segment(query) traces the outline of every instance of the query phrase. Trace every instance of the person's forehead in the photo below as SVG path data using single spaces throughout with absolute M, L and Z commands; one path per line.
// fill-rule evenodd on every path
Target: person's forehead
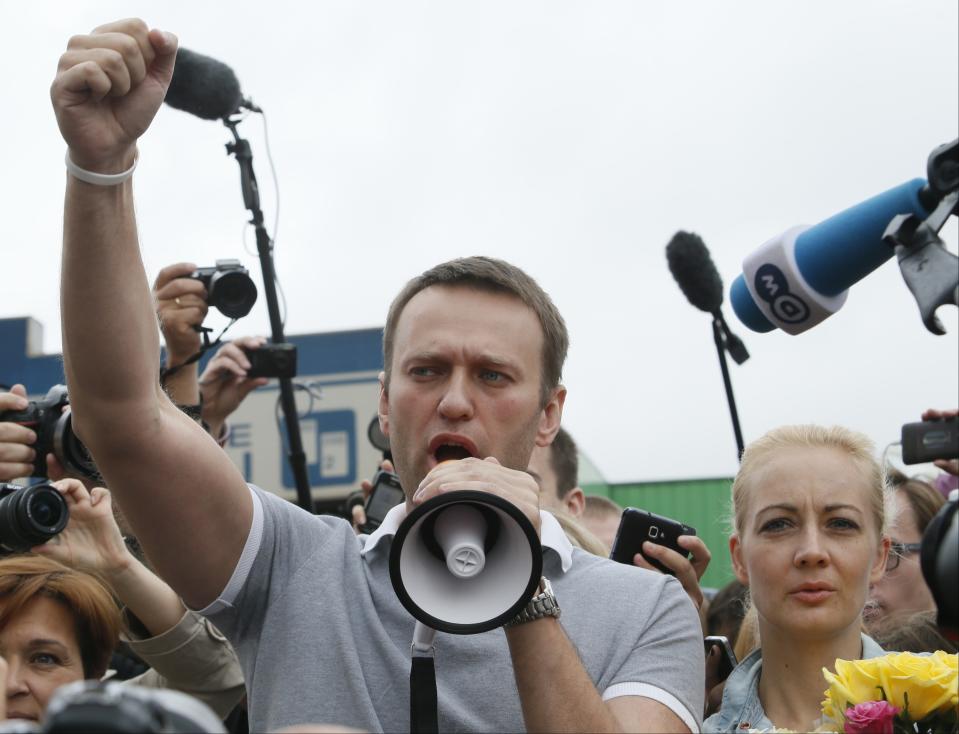
M 751 482 L 752 508 L 756 513 L 769 503 L 781 503 L 794 505 L 798 507 L 811 506 L 817 507 L 845 502 L 861 507 L 868 502 L 869 484 L 862 468 L 854 460 L 837 449 L 826 447 L 788 447 L 777 451 L 769 456 L 762 467 L 758 467 Z
M 434 285 L 424 289 L 413 296 L 399 315 L 394 338 L 396 351 L 426 348 L 437 335 L 445 330 L 456 333 L 464 344 L 477 351 L 486 352 L 495 357 L 498 350 L 506 350 L 498 356 L 509 357 L 518 352 L 531 351 L 539 356 L 544 336 L 539 320 L 533 310 L 517 296 L 506 292 L 484 290 L 466 285 Z
M 76 645 L 74 631 L 75 621 L 69 609 L 59 601 L 45 596 L 40 596 L 31 600 L 17 611 L 0 630 L 0 636 L 8 640 L 27 642 L 36 638 L 51 639 L 67 645 Z

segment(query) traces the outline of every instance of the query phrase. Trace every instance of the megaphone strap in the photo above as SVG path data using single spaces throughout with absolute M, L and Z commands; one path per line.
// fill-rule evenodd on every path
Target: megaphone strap
M 412 734 L 438 734 L 438 723 L 437 696 L 434 659 L 432 655 L 422 656 L 413 655 L 411 663 L 410 682 L 410 730 Z

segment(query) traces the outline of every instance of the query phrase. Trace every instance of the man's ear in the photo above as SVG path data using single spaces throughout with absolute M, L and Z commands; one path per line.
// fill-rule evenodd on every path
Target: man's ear
M 749 581 L 748 572 L 742 558 L 742 547 L 741 540 L 737 534 L 732 534 L 729 539 L 729 547 L 733 570 L 737 580 L 745 586 L 749 586 Z
M 568 513 L 575 518 L 579 518 L 583 513 L 585 509 L 585 495 L 582 489 L 577 486 L 567 492 L 563 499 L 563 503 Z
M 884 536 L 881 540 L 873 565 L 870 571 L 870 584 L 875 584 L 882 578 L 885 573 L 886 565 L 891 548 L 891 540 L 888 536 Z
M 537 446 L 544 447 L 550 445 L 559 429 L 561 424 L 562 413 L 567 391 L 563 385 L 558 385 L 552 392 L 549 399 L 541 410 L 540 420 L 535 442 Z
M 378 416 L 380 428 L 384 436 L 389 437 L 389 408 L 388 391 L 386 385 L 386 376 L 384 371 L 381 371 L 378 376 L 379 386 L 378 411 Z

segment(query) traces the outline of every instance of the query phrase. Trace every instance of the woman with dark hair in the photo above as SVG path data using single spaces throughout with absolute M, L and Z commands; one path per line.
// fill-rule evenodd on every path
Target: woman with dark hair
M 866 622 L 872 628 L 890 618 L 907 617 L 919 612 L 936 610 L 935 602 L 922 574 L 919 562 L 919 553 L 922 537 L 928 524 L 945 502 L 941 494 L 926 482 L 895 472 L 889 478 L 893 491 L 889 533 L 892 540 L 891 550 L 883 576 L 871 586 L 869 603 L 866 608 Z
M 71 682 L 102 677 L 119 639 L 121 620 L 119 608 L 107 588 L 92 575 L 71 569 L 52 559 L 38 556 L 11 556 L 0 560 L 0 654 L 7 661 L 6 704 L 8 718 L 40 721 L 51 696 L 60 686 Z

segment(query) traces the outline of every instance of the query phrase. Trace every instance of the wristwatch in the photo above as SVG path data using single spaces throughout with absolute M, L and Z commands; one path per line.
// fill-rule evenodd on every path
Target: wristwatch
M 542 591 L 531 599 L 527 605 L 511 620 L 504 624 L 504 629 L 528 622 L 547 617 L 560 618 L 561 610 L 554 594 L 549 580 L 542 576 L 541 581 Z

